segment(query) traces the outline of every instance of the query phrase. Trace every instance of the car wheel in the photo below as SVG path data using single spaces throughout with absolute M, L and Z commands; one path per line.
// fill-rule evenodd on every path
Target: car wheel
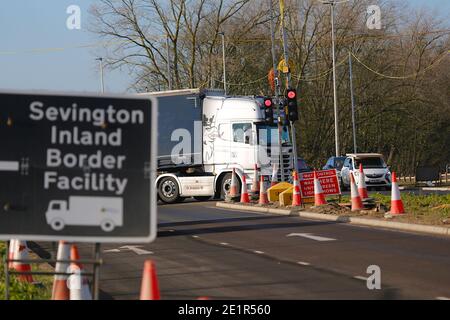
M 63 230 L 65 226 L 63 220 L 58 218 L 51 221 L 50 225 L 54 231 L 59 231 Z
M 111 232 L 115 229 L 115 225 L 114 224 L 111 220 L 104 220 L 106 221 L 102 221 L 101 225 L 101 229 L 105 232 Z
M 162 178 L 159 184 L 158 189 L 158 194 L 161 200 L 165 203 L 171 204 L 179 202 L 183 200 L 185 200 L 184 199 L 180 197 L 180 193 L 178 184 L 176 180 L 172 177 L 164 177 L 166 178 Z
M 220 199 L 225 200 L 226 196 L 229 192 L 231 187 L 232 173 L 227 173 L 222 179 L 220 186 Z M 241 183 L 239 178 L 237 178 L 238 190 L 242 189 L 241 188 Z

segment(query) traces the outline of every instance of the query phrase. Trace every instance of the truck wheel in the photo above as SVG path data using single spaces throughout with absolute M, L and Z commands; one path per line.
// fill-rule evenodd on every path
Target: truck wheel
M 232 173 L 228 173 L 222 178 L 220 186 L 220 199 L 225 200 L 227 194 L 228 194 L 231 187 Z M 241 190 L 241 183 L 239 178 L 237 178 L 238 190 Z
M 106 221 L 102 221 L 101 225 L 101 229 L 105 232 L 111 232 L 113 231 L 115 227 L 113 222 L 109 220 L 104 220 Z
M 195 197 L 192 197 L 196 200 L 200 202 L 205 202 L 211 199 L 211 197 L 209 196 L 199 196 Z
M 59 231 L 63 230 L 65 226 L 63 220 L 58 218 L 52 220 L 50 224 L 53 230 L 58 231 Z
M 170 204 L 180 202 L 181 199 L 180 194 L 179 187 L 177 182 L 174 178 L 170 177 L 165 177 L 167 178 L 163 178 L 159 184 L 158 191 L 159 196 L 163 202 Z

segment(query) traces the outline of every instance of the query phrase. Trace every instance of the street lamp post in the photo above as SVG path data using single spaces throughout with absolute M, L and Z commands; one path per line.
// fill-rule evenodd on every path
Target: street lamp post
M 354 152 L 356 155 L 357 151 L 357 145 L 356 124 L 356 116 L 354 93 L 353 83 L 352 56 L 350 50 L 349 53 L 349 66 L 350 86 L 351 96 L 352 116 L 353 137 L 354 148 Z
M 281 17 L 281 23 L 283 43 L 284 60 L 285 66 L 288 70 L 286 75 L 287 79 L 287 88 L 291 88 L 292 83 L 291 76 L 291 72 L 289 64 L 289 59 L 288 46 L 286 29 L 285 25 L 284 12 L 279 13 L 284 16 Z M 297 143 L 295 123 L 292 121 L 290 121 L 291 132 L 292 138 L 292 145 L 293 153 L 294 169 L 298 174 L 298 164 Z
M 336 156 L 339 158 L 340 154 L 339 127 L 339 119 L 338 108 L 337 95 L 336 72 L 336 65 L 335 42 L 335 37 L 334 14 L 334 10 L 335 1 L 324 2 L 324 4 L 330 4 L 331 14 L 332 40 L 332 49 L 333 71 L 333 84 L 334 102 L 334 106 L 335 128 L 335 142 Z
M 100 78 L 101 88 L 101 92 L 103 93 L 105 92 L 104 87 L 104 83 L 103 66 L 103 58 L 102 57 L 95 59 L 100 62 Z
M 220 32 L 219 34 L 222 38 L 222 44 L 223 62 L 223 81 L 224 85 L 225 97 L 227 94 L 227 87 L 226 70 L 226 64 L 225 39 L 225 34 L 224 32 Z
M 278 132 L 279 156 L 281 176 L 281 181 L 284 182 L 285 180 L 284 171 L 283 154 L 282 135 L 283 126 L 282 128 L 281 106 L 282 104 L 281 94 L 281 90 L 279 80 L 279 75 L 277 67 L 277 62 L 275 46 L 275 36 L 274 17 L 274 13 L 272 0 L 268 0 L 270 11 L 270 22 L 271 44 L 272 58 L 274 74 L 275 90 L 276 101 L 278 118 Z

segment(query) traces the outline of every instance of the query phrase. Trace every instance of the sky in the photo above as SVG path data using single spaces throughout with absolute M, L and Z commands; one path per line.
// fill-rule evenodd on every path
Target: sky
M 16 0 L 3 2 L 0 16 L 0 90 L 30 90 L 96 92 L 100 91 L 99 62 L 95 60 L 100 54 L 99 49 L 89 48 L 74 48 L 82 45 L 93 44 L 99 41 L 98 37 L 87 30 L 89 19 L 88 9 L 96 0 Z M 131 82 L 131 77 L 126 70 L 105 71 L 105 92 L 122 93 L 126 92 Z M 450 11 L 450 0 L 407 0 L 413 7 L 430 9 L 447 16 Z M 70 15 L 65 12 L 70 5 L 78 5 L 81 10 L 81 29 L 69 30 L 66 25 L 66 21 Z M 31 51 L 35 49 L 47 49 L 49 48 L 59 48 L 55 50 Z

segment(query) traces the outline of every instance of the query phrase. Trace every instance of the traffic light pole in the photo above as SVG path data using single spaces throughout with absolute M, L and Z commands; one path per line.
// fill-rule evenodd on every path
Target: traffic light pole
M 279 75 L 277 65 L 277 61 L 275 49 L 275 43 L 274 20 L 274 16 L 273 5 L 272 0 L 268 0 L 270 11 L 270 30 L 271 36 L 272 54 L 274 75 L 276 100 L 275 102 L 277 106 L 278 126 L 278 134 L 279 156 L 281 176 L 281 181 L 283 182 L 285 181 L 284 168 L 284 164 L 282 140 L 282 132 L 283 128 L 282 128 L 281 105 L 282 101 L 281 96 L 281 91 L 279 79 Z
M 281 19 L 282 23 L 282 32 L 283 42 L 284 60 L 289 73 L 286 74 L 287 78 L 287 82 L 288 88 L 291 88 L 291 71 L 289 66 L 289 62 L 288 47 L 286 30 L 285 25 L 285 21 L 284 16 Z M 297 149 L 296 132 L 295 128 L 294 123 L 293 121 L 290 121 L 291 130 L 292 138 L 293 151 L 294 169 L 297 173 L 298 171 L 298 160 Z M 280 14 L 284 15 L 284 11 Z

